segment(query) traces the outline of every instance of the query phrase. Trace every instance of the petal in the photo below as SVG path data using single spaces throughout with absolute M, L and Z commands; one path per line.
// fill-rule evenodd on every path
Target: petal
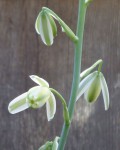
M 81 96 L 87 89 L 91 83 L 92 83 L 95 78 L 97 74 L 97 71 L 94 72 L 90 74 L 81 81 L 78 88 L 77 99 L 75 100 L 78 100 Z
M 36 75 L 30 75 L 30 78 L 36 83 L 41 86 L 45 87 L 49 87 L 49 85 L 47 81 L 42 78 L 41 78 Z
M 40 34 L 40 18 L 41 12 L 40 12 L 36 20 L 35 24 L 35 28 L 37 33 Z
M 89 102 L 90 103 L 95 102 L 100 94 L 101 90 L 100 76 L 99 74 L 98 74 L 89 86 L 87 90 L 84 94 L 84 96 L 88 103 Z
M 55 97 L 51 91 L 51 95 L 46 103 L 46 108 L 48 121 L 49 121 L 54 117 L 56 110 L 56 101 Z
M 50 23 L 52 28 L 54 38 L 56 35 L 57 37 L 57 27 L 55 22 L 53 18 L 53 17 L 48 15 Z
M 42 40 L 44 43 L 45 44 L 49 46 L 53 44 L 53 33 L 52 26 L 51 26 L 49 18 L 47 13 L 42 12 L 40 16 L 40 33 Z
M 102 73 L 100 75 L 100 79 L 102 91 L 104 102 L 105 110 L 108 110 L 109 106 L 109 102 L 110 104 L 109 99 L 109 93 L 107 84 L 105 79 Z
M 14 114 L 22 111 L 28 108 L 29 108 L 29 106 L 27 102 L 26 101 L 27 92 L 25 93 L 24 93 L 21 95 L 17 97 L 9 103 L 8 109 L 11 114 Z
M 58 148 L 58 143 L 59 137 L 56 137 L 54 141 L 53 140 L 53 145 L 52 150 L 57 150 Z
M 46 87 L 36 86 L 32 88 L 28 91 L 27 97 L 27 101 L 30 107 L 35 108 L 39 108 L 43 106 L 49 98 L 51 94 L 50 90 L 48 90 L 50 89 Z

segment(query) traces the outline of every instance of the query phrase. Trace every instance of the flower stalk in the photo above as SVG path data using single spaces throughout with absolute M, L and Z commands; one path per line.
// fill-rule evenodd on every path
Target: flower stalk
M 102 67 L 103 61 L 101 59 L 99 60 L 92 65 L 92 66 L 85 70 L 80 74 L 80 78 L 81 80 L 85 77 L 91 73 L 91 71 L 93 71 L 98 65 L 98 71 L 100 72 Z
M 70 119 L 72 122 L 72 118 L 73 116 L 74 110 L 77 94 L 78 87 L 80 80 L 79 73 L 80 75 L 81 69 L 81 63 L 82 53 L 83 37 L 84 30 L 85 18 L 87 6 L 85 2 L 85 0 L 79 0 L 78 17 L 77 29 L 76 36 L 78 37 L 78 41 L 75 43 L 74 58 L 74 66 L 73 79 L 71 93 L 69 104 L 68 110 L 69 110 Z M 70 124 L 69 126 L 66 126 L 64 123 L 61 134 L 60 139 L 58 150 L 64 150 L 65 145 L 67 140 L 68 133 L 70 128 Z
M 53 95 L 55 95 L 61 100 L 63 107 L 63 113 L 64 121 L 67 126 L 69 126 L 70 122 L 69 114 L 66 102 L 65 100 L 60 93 L 55 90 L 56 89 L 50 88 L 51 92 L 55 94 Z

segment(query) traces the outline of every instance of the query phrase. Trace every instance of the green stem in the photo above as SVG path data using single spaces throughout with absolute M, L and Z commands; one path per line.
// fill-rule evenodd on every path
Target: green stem
M 98 72 L 100 72 L 102 67 L 103 62 L 102 60 L 99 64 L 98 68 Z
M 73 117 L 74 110 L 76 99 L 78 87 L 78 85 L 80 81 L 80 77 L 79 76 L 81 75 L 79 75 L 81 71 L 81 66 L 82 50 L 83 39 L 84 27 L 86 11 L 87 5 L 86 7 L 85 0 L 79 0 L 79 5 L 78 18 L 77 31 L 76 35 L 78 36 L 79 40 L 75 43 L 74 60 L 74 68 L 73 79 L 71 93 L 69 104 L 68 111 L 69 109 L 70 120 L 72 120 L 72 115 Z M 64 124 L 63 126 L 61 135 L 59 145 L 58 150 L 64 150 L 65 145 L 67 140 L 68 134 L 70 128 L 70 124 L 69 126 L 67 126 Z
M 63 113 L 64 121 L 67 127 L 68 125 L 69 127 L 70 121 L 69 114 L 66 102 L 65 100 L 60 93 L 55 90 L 56 89 L 50 88 L 51 92 L 55 94 L 61 101 L 63 106 Z

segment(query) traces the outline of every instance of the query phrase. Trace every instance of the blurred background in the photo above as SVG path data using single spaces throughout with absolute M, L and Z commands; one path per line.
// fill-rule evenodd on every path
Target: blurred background
M 64 33 L 60 32 L 62 28 L 58 27 L 58 36 L 55 38 L 54 43 L 51 47 L 46 47 L 42 42 L 40 38 L 36 33 L 34 27 L 35 21 L 38 14 L 41 9 L 41 7 L 46 6 L 50 8 L 54 11 L 75 31 L 76 27 L 78 4 L 78 0 L 4 0 L 0 0 L 0 150 L 37 150 L 40 145 L 44 144 L 47 140 L 51 140 L 60 135 L 63 122 L 62 113 L 62 108 L 61 103 L 57 99 L 57 112 L 54 119 L 48 123 L 45 108 L 35 110 L 29 109 L 23 112 L 13 115 L 9 114 L 7 108 L 10 101 L 17 96 L 26 91 L 30 88 L 35 85 L 30 79 L 29 75 L 34 74 L 38 75 L 48 81 L 52 87 L 59 91 L 66 99 L 68 101 L 70 92 L 73 68 L 73 51 L 74 46 Z M 110 95 L 110 109 L 105 113 L 102 96 L 100 96 L 98 101 L 92 105 L 87 104 L 83 98 L 77 103 L 71 128 L 66 147 L 66 150 L 120 150 L 120 73 L 120 0 L 94 0 L 88 9 L 85 28 L 82 65 L 82 70 L 92 65 L 97 60 L 101 58 L 104 62 L 103 68 L 103 72 L 106 78 L 109 87 Z

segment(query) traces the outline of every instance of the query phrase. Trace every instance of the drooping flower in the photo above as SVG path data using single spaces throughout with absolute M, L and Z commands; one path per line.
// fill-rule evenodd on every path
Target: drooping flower
M 84 95 L 84 97 L 89 103 L 94 102 L 96 101 L 101 92 L 102 89 L 102 91 L 104 102 L 105 110 L 108 110 L 109 106 L 109 93 L 107 84 L 105 79 L 102 73 L 97 71 L 96 71 L 90 74 L 81 81 L 79 85 L 77 97 L 77 101 L 81 96 L 83 93 Z
M 74 33 L 68 26 L 58 15 L 48 8 L 47 7 L 43 7 L 39 14 L 38 15 L 36 20 L 35 25 L 36 32 L 40 35 L 43 42 L 45 44 L 48 46 L 52 45 L 54 40 L 54 38 L 57 34 L 57 27 L 55 22 L 54 19 L 59 23 L 61 27 L 63 32 L 65 32 L 68 37 L 74 42 L 78 41 L 78 38 Z
M 30 89 L 26 92 L 12 100 L 9 104 L 8 109 L 11 114 L 14 114 L 22 111 L 28 108 L 32 108 L 37 109 L 35 108 L 40 108 L 44 105 L 46 104 L 46 108 L 48 121 L 49 121 L 54 117 L 56 110 L 56 100 L 54 94 L 50 91 L 48 82 L 41 78 L 35 75 L 31 75 L 30 77 L 34 82 L 38 84 L 38 86 L 35 86 Z
M 39 150 L 57 150 L 58 149 L 58 145 L 59 137 L 57 137 L 53 140 L 55 141 L 47 141 L 44 145 L 39 148 Z
M 49 46 L 53 44 L 53 40 L 54 38 L 57 34 L 57 27 L 55 22 L 52 16 L 51 16 L 45 11 L 41 11 L 38 16 L 36 20 L 35 26 L 36 32 L 40 35 L 42 40 L 44 43 L 45 44 Z

